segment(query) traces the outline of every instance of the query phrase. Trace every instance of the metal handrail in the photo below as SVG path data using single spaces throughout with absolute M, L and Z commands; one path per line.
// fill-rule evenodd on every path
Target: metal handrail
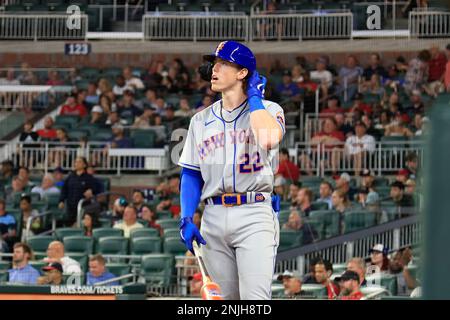
M 130 278 L 135 278 L 137 275 L 133 273 L 131 273 L 129 274 L 120 276 L 112 278 L 108 280 L 103 281 L 95 283 L 93 286 L 101 286 L 114 282 Z
M 375 298 L 381 295 L 381 294 L 389 296 L 392 296 L 391 292 L 388 290 L 384 288 L 381 288 L 377 291 L 366 295 L 362 298 L 359 300 L 370 300 Z
M 49 211 L 47 211 L 45 212 L 37 214 L 39 215 L 31 216 L 27 219 L 25 233 L 25 242 L 27 242 L 29 237 L 30 237 L 30 233 L 32 221 L 38 218 L 50 215 L 52 215 L 52 232 L 54 232 L 56 228 L 56 220 L 53 214 L 53 212 Z

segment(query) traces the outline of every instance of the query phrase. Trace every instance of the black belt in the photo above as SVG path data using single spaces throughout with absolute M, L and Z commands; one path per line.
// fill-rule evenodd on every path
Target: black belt
M 261 193 L 256 193 L 255 196 L 255 200 L 251 202 L 251 199 L 248 199 L 247 194 L 231 193 L 226 193 L 219 196 L 210 197 L 208 200 L 212 200 L 213 205 L 221 205 L 229 207 L 242 204 L 253 203 L 264 202 L 265 200 L 265 196 Z

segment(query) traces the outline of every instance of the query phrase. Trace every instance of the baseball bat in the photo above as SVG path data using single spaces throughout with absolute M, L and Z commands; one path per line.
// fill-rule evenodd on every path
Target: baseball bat
M 200 250 L 196 241 L 194 239 L 193 246 L 194 252 L 199 264 L 200 270 L 202 275 L 203 285 L 201 289 L 201 295 L 203 300 L 223 300 L 220 287 L 217 283 L 213 282 L 207 270 L 202 257 Z

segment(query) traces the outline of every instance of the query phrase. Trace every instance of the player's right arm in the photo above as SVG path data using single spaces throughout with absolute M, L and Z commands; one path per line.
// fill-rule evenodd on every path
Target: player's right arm
M 192 220 L 195 211 L 199 204 L 204 183 L 200 169 L 200 164 L 195 144 L 195 117 L 193 117 L 190 124 L 186 141 L 178 164 L 182 167 L 180 182 L 180 201 L 181 209 L 180 232 L 181 239 L 189 251 L 193 252 L 192 242 L 195 240 L 199 244 L 206 244 L 198 229 Z

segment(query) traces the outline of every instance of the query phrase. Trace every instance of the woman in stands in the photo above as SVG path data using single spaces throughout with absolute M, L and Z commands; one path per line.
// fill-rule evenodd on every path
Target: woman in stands
M 382 244 L 376 244 L 370 251 L 370 262 L 368 266 L 367 267 L 367 272 L 366 272 L 368 275 L 372 273 L 388 272 L 389 271 L 390 261 L 388 257 L 387 258 L 388 252 L 388 251 L 386 247 Z
M 92 236 L 92 233 L 93 229 L 98 228 L 101 226 L 98 216 L 95 212 L 87 211 L 86 211 L 83 216 L 83 220 L 84 234 L 86 236 Z
M 347 211 L 351 210 L 352 206 L 352 205 L 348 197 L 347 193 L 339 189 L 336 189 L 332 194 L 332 201 L 333 209 L 340 213 L 339 217 L 340 233 L 344 233 L 344 213 Z

